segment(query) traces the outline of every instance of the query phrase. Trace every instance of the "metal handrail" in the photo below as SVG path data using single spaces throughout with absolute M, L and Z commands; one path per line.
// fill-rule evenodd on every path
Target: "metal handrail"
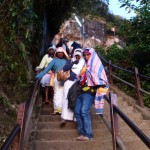
M 115 65 L 111 63 L 110 59 L 109 61 L 106 61 L 103 57 L 99 55 L 100 59 L 105 62 L 107 62 L 106 66 L 107 66 L 108 64 L 108 68 L 106 67 L 105 70 L 108 76 L 109 76 L 109 80 L 110 84 L 112 84 L 113 86 L 114 82 L 113 84 L 113 79 L 116 79 L 135 89 L 137 101 L 140 107 L 144 107 L 143 94 L 145 94 L 150 95 L 150 92 L 146 91 L 147 90 L 142 89 L 141 84 L 140 77 L 142 78 L 146 78 L 144 79 L 149 80 L 150 78 L 150 77 L 143 75 L 139 74 L 138 70 L 139 69 L 135 67 L 134 70 L 135 71 L 131 71 Z M 116 69 L 122 70 L 128 73 L 132 74 L 135 80 L 135 84 L 132 84 L 124 80 L 119 78 L 117 75 L 113 74 L 114 69 L 112 68 L 118 68 Z
M 112 67 L 117 68 L 117 69 L 125 71 L 129 73 L 134 74 L 134 72 L 130 70 L 128 70 L 124 68 L 120 67 L 116 65 L 112 64 Z
M 25 109 L 23 113 L 24 115 L 22 119 L 23 119 L 23 123 L 22 121 L 23 124 L 21 124 L 17 123 L 11 133 L 8 137 L 3 145 L 2 144 L 1 150 L 8 150 L 8 149 L 17 135 L 19 135 L 19 139 L 18 148 L 21 149 L 22 149 L 23 145 L 26 135 L 29 124 L 30 118 L 31 120 L 31 116 L 33 109 L 33 107 L 35 103 L 36 96 L 38 92 L 37 87 L 39 87 L 39 80 L 37 80 L 34 87 L 32 95 L 30 99 L 26 101 L 25 105 Z M 31 107 L 32 104 L 32 109 Z
M 136 88 L 136 86 L 122 79 L 121 79 L 118 77 L 114 75 L 111 76 L 114 77 L 114 78 L 119 80 L 128 85 L 131 87 Z
M 19 124 L 16 124 L 9 136 L 6 140 L 1 148 L 1 150 L 8 150 L 8 149 L 10 146 L 13 140 L 16 136 L 17 135 L 20 133 L 21 127 Z
M 134 130 L 134 132 L 143 142 L 149 149 L 150 147 L 150 140 L 137 126 L 123 113 L 116 105 L 112 104 L 113 108 L 113 109 L 124 121 L 132 130 L 133 132 Z M 106 94 L 105 97 L 106 101 L 110 104 L 110 100 Z
M 148 92 L 140 88 L 139 90 L 144 93 L 150 96 L 150 92 Z
M 98 55 L 101 59 L 107 63 L 108 63 L 108 61 L 100 55 Z
M 139 76 L 145 79 L 150 80 L 150 77 L 149 76 L 141 75 L 143 74 L 138 74 Z

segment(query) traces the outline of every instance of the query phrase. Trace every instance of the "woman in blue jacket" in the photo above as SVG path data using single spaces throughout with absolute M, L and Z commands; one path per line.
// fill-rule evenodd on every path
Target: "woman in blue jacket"
M 60 81 L 57 80 L 57 72 L 63 68 L 63 67 L 66 63 L 69 58 L 67 54 L 63 48 L 62 47 L 58 47 L 56 50 L 56 52 L 55 56 L 56 56 L 43 71 L 39 73 L 36 77 L 36 79 L 39 79 L 43 77 L 43 75 L 44 75 L 51 70 L 53 71 L 55 76 L 54 79 L 54 96 L 53 100 L 54 110 L 54 114 L 61 114 L 62 108 L 62 104 L 63 92 L 64 82 Z

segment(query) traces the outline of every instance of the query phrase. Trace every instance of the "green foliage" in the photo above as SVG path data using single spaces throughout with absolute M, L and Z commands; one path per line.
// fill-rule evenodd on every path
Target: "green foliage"
M 99 46 L 95 47 L 96 50 L 98 54 L 99 54 L 104 57 L 105 57 L 106 53 L 106 50 L 102 47 Z
M 120 66 L 124 67 L 125 68 L 129 67 L 129 65 L 132 65 L 132 62 L 130 58 L 130 51 L 127 47 L 123 48 L 117 46 L 119 45 L 116 44 L 114 44 L 108 48 L 107 51 L 107 59 L 112 61 L 112 63 L 117 65 Z
M 83 1 L 79 0 L 73 0 L 72 3 L 73 7 L 73 11 L 76 13 L 78 13 L 84 15 L 90 14 L 93 15 L 99 15 L 104 17 L 104 15 L 108 13 L 108 4 L 109 0 L 103 1 L 104 0 L 97 1 L 99 0 L 81 0 Z
M 3 112 L 4 111 L 9 115 L 16 116 L 16 111 L 11 105 L 9 101 L 4 98 L 0 96 L 0 105 L 2 110 L 3 108 Z M 7 108 L 7 109 L 6 110 L 6 108 Z
M 10 133 L 12 129 L 15 124 L 16 118 L 16 111 L 11 105 L 9 101 L 0 96 L 0 148 Z
M 132 61 L 133 59 L 134 65 L 138 67 L 141 73 L 142 73 L 145 67 L 149 64 L 150 52 L 150 36 L 149 32 L 150 14 L 150 5 L 149 1 L 146 1 L 138 0 L 139 4 L 140 5 L 136 6 L 131 2 L 127 0 L 119 0 L 123 3 L 122 7 L 126 7 L 126 9 L 131 9 L 135 11 L 137 15 L 138 16 L 134 17 L 128 21 L 124 21 L 120 28 L 119 33 L 119 34 L 126 43 L 127 46 L 132 47 L 130 50 L 131 56 Z
M 30 59 L 30 54 L 33 53 L 33 48 L 34 50 L 33 44 L 40 39 L 35 39 L 37 40 L 33 42 L 36 31 L 40 26 L 41 25 L 36 14 L 35 14 L 33 6 L 33 1 L 31 0 L 21 0 L 19 1 L 15 0 L 13 1 L 3 1 L 2 5 L 1 6 L 1 10 L 2 12 L 0 16 L 1 22 L 0 26 L 1 28 L 1 42 L 3 39 L 3 42 L 0 47 L 1 51 L 0 52 L 1 63 L 2 69 L 2 75 L 1 77 L 3 82 L 10 84 L 16 84 L 16 86 L 19 86 L 19 84 L 24 84 L 28 82 L 28 78 L 27 74 L 28 70 L 28 62 Z
M 144 74 L 145 75 L 150 76 L 150 60 L 149 62 L 150 54 L 150 36 L 149 32 L 150 32 L 149 28 L 150 18 L 150 1 L 148 0 L 136 0 L 137 3 L 138 1 L 138 5 L 136 5 L 132 2 L 134 1 L 135 3 L 135 0 L 131 1 L 127 0 L 118 0 L 122 3 L 121 7 L 125 7 L 126 10 L 130 13 L 131 10 L 133 10 L 137 15 L 134 17 L 129 20 L 131 21 L 126 20 L 122 23 L 119 30 L 119 34 L 122 39 L 126 44 L 126 49 L 127 47 L 130 55 L 125 56 L 128 57 L 130 56 L 130 58 L 132 62 L 132 66 L 134 66 L 138 67 L 140 74 Z M 142 88 L 148 91 L 150 90 L 149 81 L 145 79 L 146 80 L 141 80 L 141 84 Z M 146 94 L 144 94 L 144 102 L 145 106 L 150 107 L 150 96 Z

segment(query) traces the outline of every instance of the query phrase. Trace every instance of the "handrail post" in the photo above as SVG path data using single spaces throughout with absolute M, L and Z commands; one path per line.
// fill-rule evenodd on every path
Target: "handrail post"
M 113 84 L 112 71 L 112 63 L 110 59 L 108 63 L 109 74 L 109 78 L 110 84 Z
M 114 118 L 113 113 L 114 115 L 113 108 L 113 104 L 111 96 L 111 93 L 109 93 L 110 107 L 110 111 L 111 125 L 112 138 L 113 146 L 113 150 L 116 150 L 116 138 L 115 127 Z
M 139 106 L 142 107 L 144 107 L 143 97 L 140 91 L 141 86 L 140 81 L 140 79 L 138 73 L 138 68 L 135 67 L 134 69 L 135 75 L 136 89 L 137 97 Z
M 24 120 L 25 116 L 25 108 L 26 110 L 25 105 L 26 107 L 25 103 L 23 103 L 19 105 L 18 115 L 17 119 L 17 123 L 20 124 L 21 128 L 20 134 L 19 145 L 18 150 L 22 147 L 22 143 L 24 139 L 23 136 L 24 138 L 24 128 L 25 118 Z
M 119 127 L 119 119 L 117 114 L 114 110 L 113 112 L 114 122 L 115 128 L 114 126 L 115 130 L 115 134 L 117 138 L 118 137 L 120 136 Z M 115 94 L 111 94 L 111 97 L 112 105 L 114 105 L 118 107 L 118 105 L 117 102 L 118 104 L 117 95 Z

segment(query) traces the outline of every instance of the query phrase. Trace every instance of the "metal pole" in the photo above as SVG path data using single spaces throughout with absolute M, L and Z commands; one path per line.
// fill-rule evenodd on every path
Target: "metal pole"
M 115 127 L 114 117 L 113 104 L 111 96 L 111 93 L 109 93 L 110 105 L 110 112 L 111 124 L 112 138 L 113 146 L 113 150 L 116 150 L 116 135 L 115 130 L 116 132 Z
M 113 84 L 112 71 L 112 63 L 110 59 L 109 61 L 109 67 L 108 65 L 109 69 L 108 67 L 109 71 L 109 76 L 110 84 Z
M 82 30 L 83 40 L 82 44 L 83 43 L 82 45 L 84 45 L 85 35 L 85 26 L 84 25 L 85 21 L 83 17 L 82 19 Z
M 135 75 L 136 89 L 138 101 L 138 105 L 139 103 L 140 107 L 144 107 L 143 97 L 140 91 L 141 86 L 140 82 L 140 78 L 138 74 L 140 74 L 138 72 L 138 68 L 135 67 L 134 69 Z

